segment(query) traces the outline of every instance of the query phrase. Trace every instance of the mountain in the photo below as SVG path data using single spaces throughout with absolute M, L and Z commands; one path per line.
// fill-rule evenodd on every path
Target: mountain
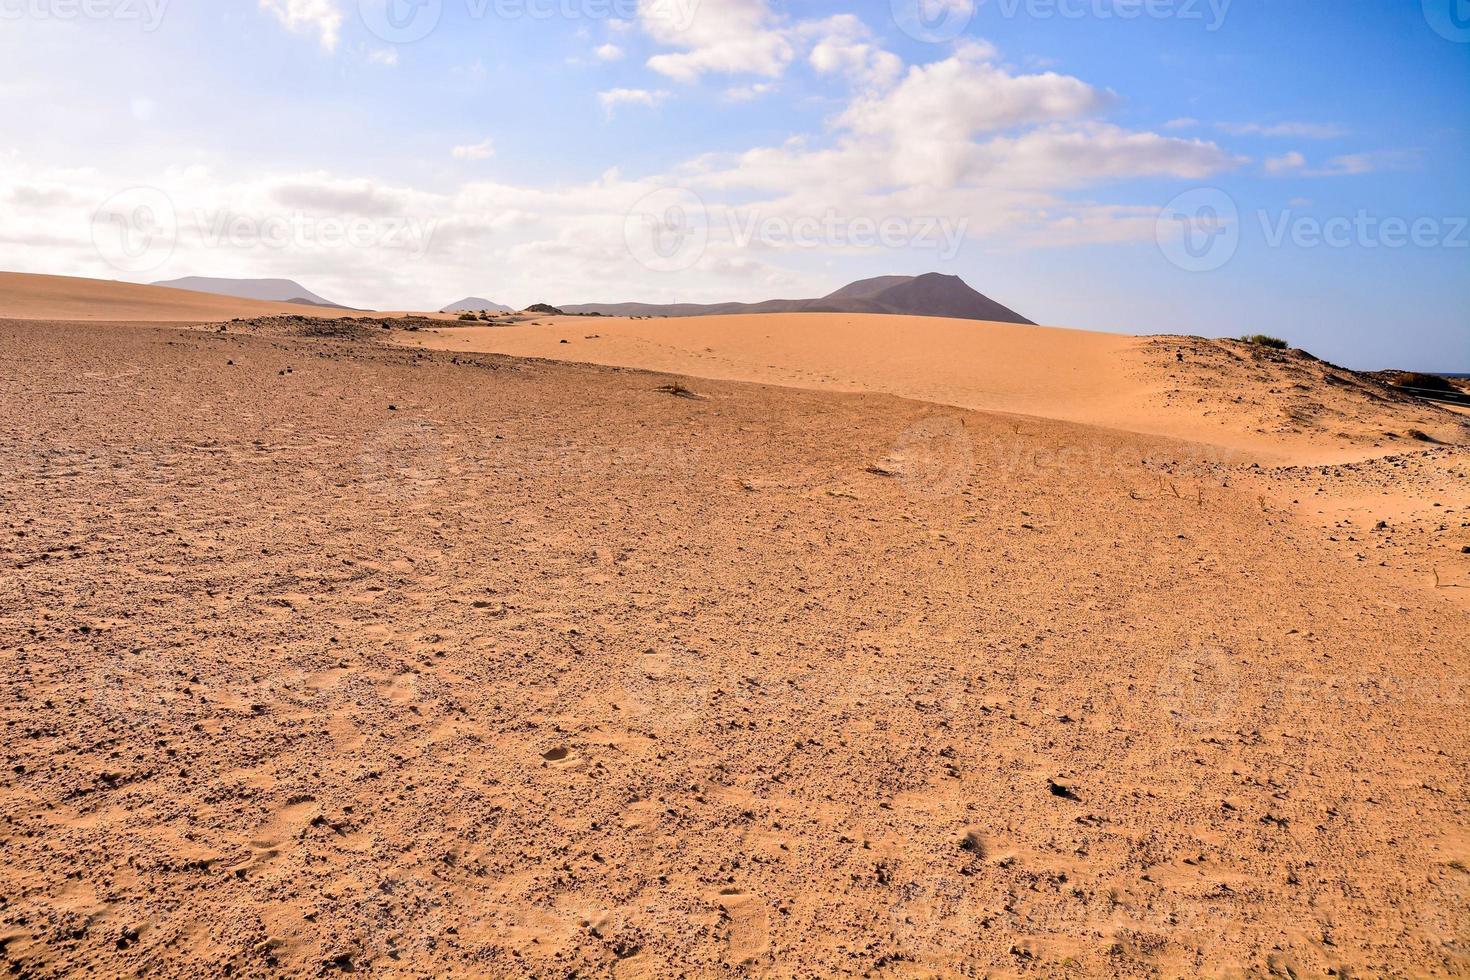
M 599 313 L 612 316 L 691 316 L 745 313 L 806 312 L 878 313 L 944 317 L 1028 324 L 1032 322 L 971 288 L 957 276 L 928 273 L 917 276 L 883 276 L 857 281 L 817 299 L 771 300 L 755 303 L 688 304 L 658 304 L 628 303 L 571 305 L 563 307 L 568 313 Z
M 491 311 L 496 312 L 514 312 L 511 307 L 496 303 L 486 299 L 475 297 L 470 297 L 443 307 L 440 312 L 449 313 Z
M 237 279 L 202 277 L 194 276 L 174 280 L 152 283 L 157 286 L 265 301 L 286 302 L 340 309 L 352 309 L 341 304 L 332 302 L 311 292 L 292 280 L 280 279 Z

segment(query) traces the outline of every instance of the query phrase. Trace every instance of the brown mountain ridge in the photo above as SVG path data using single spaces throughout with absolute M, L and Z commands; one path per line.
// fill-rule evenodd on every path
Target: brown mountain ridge
M 748 313 L 828 312 L 902 314 L 1029 324 L 1033 322 L 975 290 L 957 276 L 929 273 L 917 276 L 884 276 L 856 281 L 823 297 L 812 299 L 777 299 L 754 303 L 697 304 L 597 303 L 561 306 L 567 313 L 597 313 L 610 316 L 656 316 L 679 317 Z

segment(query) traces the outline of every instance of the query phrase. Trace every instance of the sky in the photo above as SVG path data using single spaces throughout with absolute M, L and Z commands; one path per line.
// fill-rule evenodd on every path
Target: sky
M 474 295 L 519 307 L 535 302 L 716 301 L 820 296 L 863 276 L 945 272 L 1040 323 L 1130 333 L 1273 334 L 1346 367 L 1470 371 L 1470 0 L 885 0 L 848 5 L 782 0 L 0 0 L 0 269 L 148 282 L 190 275 L 291 278 L 335 302 L 385 309 L 426 309 Z

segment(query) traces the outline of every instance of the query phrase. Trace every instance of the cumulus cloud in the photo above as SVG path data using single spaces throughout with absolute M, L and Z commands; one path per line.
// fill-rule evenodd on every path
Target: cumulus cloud
M 723 96 L 726 101 L 734 103 L 750 102 L 776 91 L 777 87 L 776 83 L 768 82 L 763 82 L 740 86 L 732 86 L 725 89 Z
M 605 113 L 611 116 L 618 105 L 642 105 L 648 107 L 656 107 L 668 98 L 670 93 L 666 91 L 628 88 L 617 88 L 597 93 L 597 98 Z
M 903 66 L 901 59 L 874 43 L 866 26 L 854 16 L 846 14 L 802 25 L 799 30 L 800 34 L 817 39 L 810 52 L 808 59 L 813 68 L 823 74 L 840 73 L 862 84 L 876 88 L 887 88 L 899 77 Z
M 1378 151 L 1334 156 L 1321 165 L 1313 167 L 1301 152 L 1292 151 L 1282 155 L 1267 159 L 1264 164 L 1265 172 L 1273 176 L 1298 175 L 1312 177 L 1356 176 L 1388 170 L 1399 170 L 1410 169 L 1418 163 L 1419 157 L 1415 151 Z
M 1305 168 L 1307 161 L 1303 154 L 1295 150 L 1282 155 L 1266 159 L 1263 165 L 1266 173 L 1275 176 L 1298 172 Z
M 726 299 L 732 283 L 791 283 L 792 268 L 819 268 L 829 253 L 731 235 L 731 227 L 754 218 L 921 222 L 936 217 L 965 227 L 967 240 L 1018 248 L 1152 239 L 1157 204 L 1097 203 L 1090 192 L 1104 182 L 1149 176 L 1198 181 L 1243 161 L 1210 141 L 1128 129 L 1105 120 L 1115 96 L 1066 73 L 1016 70 L 987 45 L 971 42 L 912 68 L 897 67 L 857 19 L 844 16 L 790 25 L 767 14 L 755 19 L 758 31 L 776 31 L 814 71 L 850 84 L 850 95 L 822 130 L 739 152 L 696 155 L 655 173 L 628 177 L 613 169 L 593 180 L 564 185 L 469 180 L 433 191 L 329 171 L 238 176 L 179 170 L 112 175 L 23 166 L 16 155 L 0 154 L 0 197 L 14 217 L 0 236 L 0 266 L 115 278 L 92 244 L 92 214 L 121 187 L 150 186 L 165 190 L 179 211 L 180 246 L 153 278 L 198 274 L 307 278 L 312 289 L 384 308 L 441 305 L 447 298 L 494 289 L 509 296 L 523 283 L 526 301 L 555 296 L 566 302 L 678 290 L 683 298 Z M 647 194 L 671 186 L 696 192 L 709 211 L 710 241 L 705 257 L 677 281 L 641 266 L 629 251 L 625 229 L 629 214 Z M 368 222 L 371 229 L 419 228 L 412 249 L 386 235 L 362 247 L 328 247 L 315 240 L 222 249 L 218 230 L 237 218 L 245 228 L 298 216 L 309 222 Z M 603 111 L 660 106 L 671 94 L 658 88 L 614 88 L 596 94 Z M 759 74 L 723 91 L 729 100 L 760 97 L 782 83 Z M 1335 158 L 1322 168 L 1347 173 L 1386 162 L 1364 156 Z M 490 140 L 449 150 L 456 160 L 486 159 L 495 149 Z M 488 266 L 498 270 L 495 284 L 478 280 Z
M 1272 124 L 1250 123 L 1222 123 L 1218 125 L 1219 129 L 1232 135 L 1257 135 L 1271 137 L 1286 137 L 1310 139 L 1331 139 L 1349 135 L 1349 131 L 1339 126 L 1332 124 L 1293 122 L 1282 122 Z
M 1078 118 L 1100 111 L 1112 103 L 1114 97 L 1075 78 L 1049 72 L 1015 76 L 991 61 L 995 51 L 987 45 L 969 44 L 944 61 L 910 68 L 906 76 L 891 91 L 860 97 L 840 116 L 839 123 L 859 134 L 882 135 L 896 141 L 928 146 L 969 141 L 974 135 L 1026 124 Z
M 344 17 L 337 0 L 259 0 L 260 8 L 273 14 L 289 30 L 296 33 L 316 33 L 323 49 L 330 52 L 336 50 Z
M 619 60 L 624 57 L 624 50 L 617 45 L 612 43 L 605 43 L 595 49 L 594 54 L 599 60 L 607 62 Z
M 488 138 L 479 143 L 470 145 L 455 146 L 451 152 L 455 159 L 470 161 L 479 161 L 491 158 L 495 153 L 495 147 L 492 139 Z
M 653 41 L 682 50 L 651 56 L 646 65 L 655 71 L 679 82 L 693 82 L 705 73 L 750 74 L 778 77 L 797 54 L 789 30 L 763 0 L 638 0 L 639 23 Z

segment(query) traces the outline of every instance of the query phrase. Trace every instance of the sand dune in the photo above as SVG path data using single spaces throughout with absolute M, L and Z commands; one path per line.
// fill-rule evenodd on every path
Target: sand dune
M 161 322 L 190 322 L 260 316 L 310 313 L 315 316 L 333 316 L 335 311 L 304 307 L 297 304 L 260 301 L 158 286 L 63 277 L 0 272 L 0 319 L 50 319 Z
M 59 320 L 158 323 L 191 323 L 221 321 L 235 318 L 296 315 L 326 318 L 363 316 L 362 311 L 287 302 L 264 301 L 160 286 L 69 277 L 0 272 L 0 319 Z M 398 316 L 399 312 L 373 312 L 371 316 Z
M 302 337 L 307 323 L 191 330 L 0 322 L 4 439 L 0 441 L 0 719 L 8 735 L 0 785 L 0 952 L 15 975 L 628 977 L 1463 976 L 1470 966 L 1466 611 L 1406 575 L 1387 533 L 1365 562 L 1367 528 L 1325 534 L 1260 496 L 1251 473 L 1175 440 L 863 394 L 696 380 L 698 399 L 671 396 L 667 377 L 623 369 L 390 347 L 371 331 Z M 1276 474 L 1302 500 L 1357 471 L 1329 468 Z M 1465 501 L 1445 497 L 1438 521 L 1464 536 Z M 1462 464 L 1441 448 L 1422 459 L 1463 481 Z M 1403 472 L 1387 461 L 1362 476 L 1371 484 Z
M 1430 439 L 1453 445 L 1470 443 L 1470 423 L 1464 413 L 1403 396 L 1385 386 L 1293 352 L 1284 354 L 1235 342 L 1179 337 L 1141 337 L 1008 323 L 880 314 L 792 313 L 653 319 L 523 315 L 491 325 L 463 325 L 451 313 L 413 314 L 445 323 L 436 331 L 394 332 L 398 341 L 423 348 L 510 354 L 652 370 L 699 377 L 851 392 L 885 393 L 956 407 L 1040 417 L 1189 440 L 1214 447 L 1224 457 L 1269 463 L 1315 464 L 1366 459 Z M 63 277 L 0 273 L 0 318 L 197 324 L 244 318 L 287 317 L 341 318 L 358 316 L 355 311 L 256 301 L 161 287 Z M 406 315 L 390 311 L 371 315 L 381 322 Z
M 548 318 L 512 326 L 458 327 L 402 339 L 416 346 L 461 351 L 483 351 L 649 369 L 693 376 L 853 392 L 879 392 L 964 408 L 1029 415 L 1202 442 L 1257 461 L 1305 463 L 1370 457 L 1412 442 L 1411 429 L 1451 443 L 1470 442 L 1470 430 L 1456 414 L 1363 382 L 1334 383 L 1351 375 L 1297 354 L 1281 354 L 1241 343 L 1179 338 L 1150 338 L 993 322 L 858 314 L 767 314 L 673 319 Z

